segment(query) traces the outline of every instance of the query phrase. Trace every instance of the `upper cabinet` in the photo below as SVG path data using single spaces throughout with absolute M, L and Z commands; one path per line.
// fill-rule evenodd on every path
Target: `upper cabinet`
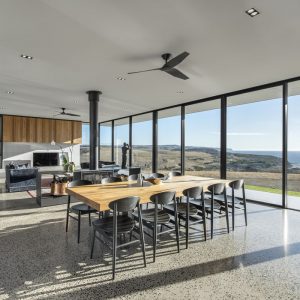
M 3 141 L 6 142 L 50 143 L 53 139 L 57 143 L 65 143 L 80 144 L 82 139 L 82 134 L 81 129 L 82 123 L 78 121 L 60 120 L 27 117 L 13 116 L 8 116 L 4 115 L 3 118 Z

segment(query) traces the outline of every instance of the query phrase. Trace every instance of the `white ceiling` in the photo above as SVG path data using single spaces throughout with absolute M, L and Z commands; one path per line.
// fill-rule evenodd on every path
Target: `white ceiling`
M 300 20 L 299 16 L 300 0 L 163 0 L 25 0 L 0 0 L 0 113 L 50 117 L 62 106 L 68 108 L 73 113 L 80 113 L 83 121 L 88 121 L 88 105 L 86 91 L 92 89 L 98 89 L 102 91 L 99 113 L 101 121 L 202 98 L 300 75 Z M 126 76 L 126 72 L 158 67 L 162 65 L 161 53 L 171 52 L 174 56 L 186 50 L 192 54 L 177 68 L 190 77 L 187 81 L 181 80 L 159 71 Z M 254 7 L 261 12 L 257 17 L 252 18 L 245 14 L 245 10 Z M 32 61 L 20 58 L 20 54 L 26 54 L 35 57 Z M 118 76 L 126 77 L 125 81 L 116 80 Z M 13 95 L 6 94 L 7 90 L 15 91 Z M 175 93 L 182 90 L 183 94 Z

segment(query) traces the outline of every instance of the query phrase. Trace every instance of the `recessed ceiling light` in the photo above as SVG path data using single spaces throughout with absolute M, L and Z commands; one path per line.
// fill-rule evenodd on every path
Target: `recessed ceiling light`
M 181 94 L 185 92 L 181 91 L 177 91 L 176 93 L 177 93 Z
M 6 91 L 6 93 L 12 95 L 10 94 L 14 94 L 14 92 L 12 91 Z
M 22 59 L 23 58 L 32 60 L 33 58 L 33 57 L 28 55 L 22 54 L 21 55 Z
M 259 14 L 259 12 L 254 8 L 252 8 L 246 11 L 246 12 L 249 16 L 253 17 Z
M 117 77 L 118 80 L 125 81 L 127 79 L 122 77 Z

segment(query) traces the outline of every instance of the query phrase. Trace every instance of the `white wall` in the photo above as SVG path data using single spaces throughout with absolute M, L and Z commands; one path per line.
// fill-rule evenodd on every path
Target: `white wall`
M 31 166 L 33 166 L 33 152 L 57 152 L 61 153 L 60 145 L 62 147 L 64 152 L 68 153 L 70 162 L 71 160 L 71 148 L 72 150 L 72 160 L 76 166 L 80 166 L 80 145 L 56 144 L 58 145 L 52 146 L 50 144 L 26 143 L 3 143 L 3 167 L 11 161 L 18 160 L 31 160 Z

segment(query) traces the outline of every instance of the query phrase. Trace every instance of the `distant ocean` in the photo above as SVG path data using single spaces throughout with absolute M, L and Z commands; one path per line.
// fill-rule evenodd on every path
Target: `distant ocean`
M 281 158 L 282 156 L 282 152 L 280 151 L 236 151 L 229 149 L 228 150 L 229 152 L 236 153 L 246 154 L 261 155 L 269 155 Z M 288 160 L 292 165 L 293 163 L 293 167 L 300 167 L 300 151 L 289 151 L 288 154 Z

